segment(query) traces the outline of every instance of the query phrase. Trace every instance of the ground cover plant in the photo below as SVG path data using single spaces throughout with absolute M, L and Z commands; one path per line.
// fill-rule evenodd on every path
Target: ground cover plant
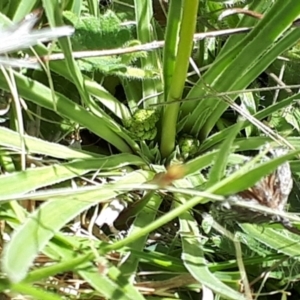
M 299 193 L 300 154 L 299 133 L 299 27 L 300 3 L 292 0 L 245 1 L 199 0 L 130 0 L 118 1 L 74 0 L 62 1 L 17 0 L 0 2 L 0 119 L 0 144 L 1 296 L 12 299 L 185 299 L 299 299 Z M 263 13 L 254 19 L 248 11 Z

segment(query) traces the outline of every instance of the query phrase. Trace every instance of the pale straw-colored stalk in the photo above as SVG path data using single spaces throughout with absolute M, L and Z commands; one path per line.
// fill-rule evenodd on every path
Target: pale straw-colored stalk
M 67 36 L 71 35 L 74 31 L 73 27 L 68 26 L 64 26 L 56 28 L 45 28 L 37 30 L 33 28 L 37 21 L 39 16 L 36 14 L 31 14 L 19 23 L 12 25 L 8 27 L 0 27 L 0 65 L 7 67 L 21 67 L 34 68 L 38 67 L 38 63 L 34 62 L 27 61 L 20 59 L 9 58 L 7 54 L 11 52 L 16 52 L 28 48 L 37 44 L 41 42 L 46 42 L 60 37 Z

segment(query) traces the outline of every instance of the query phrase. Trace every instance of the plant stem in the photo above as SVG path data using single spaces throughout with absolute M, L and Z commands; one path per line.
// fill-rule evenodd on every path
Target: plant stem
M 167 102 L 171 102 L 175 100 L 181 99 L 189 64 L 189 60 L 193 44 L 193 35 L 195 31 L 197 17 L 198 5 L 199 1 L 196 0 L 183 1 L 183 7 L 182 20 L 180 28 L 178 48 L 174 71 L 167 98 Z M 179 103 L 175 103 L 172 105 L 168 105 L 164 111 L 162 123 L 162 128 L 161 145 L 160 145 L 162 157 L 168 157 L 175 147 L 176 127 L 179 108 Z M 171 23 L 172 19 L 168 14 L 168 21 Z

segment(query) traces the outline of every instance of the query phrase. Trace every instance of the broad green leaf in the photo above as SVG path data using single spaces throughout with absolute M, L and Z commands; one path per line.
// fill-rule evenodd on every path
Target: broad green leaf
M 132 39 L 132 31 L 130 27 L 122 25 L 121 21 L 113 11 L 109 10 L 97 18 L 89 15 L 83 16 L 79 18 L 73 14 L 71 12 L 67 11 L 63 13 L 64 18 L 68 21 L 67 24 L 72 25 L 76 29 L 75 34 L 71 37 L 72 47 L 74 51 L 93 50 L 106 49 L 117 48 L 121 47 L 131 39 Z

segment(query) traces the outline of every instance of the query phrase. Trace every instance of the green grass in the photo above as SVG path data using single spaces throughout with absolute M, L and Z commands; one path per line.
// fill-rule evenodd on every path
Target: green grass
M 260 1 L 169 0 L 166 20 L 157 20 L 160 1 L 116 0 L 108 6 L 99 6 L 96 0 L 40 1 L 17 0 L 0 4 L 0 35 L 20 27 L 25 31 L 11 31 L 0 47 L 0 168 L 1 272 L 0 291 L 15 299 L 19 295 L 39 299 L 209 299 L 239 299 L 299 298 L 299 237 L 271 220 L 279 216 L 299 228 L 299 135 L 300 129 L 298 95 L 300 30 L 290 26 L 300 13 L 300 4 L 292 0 Z M 236 194 L 252 187 L 275 172 L 289 160 L 295 186 L 283 211 L 264 206 L 254 206 L 253 202 L 237 198 Z M 259 21 L 243 15 L 234 15 L 219 21 L 218 16 L 228 5 L 242 7 L 264 13 L 264 18 Z M 44 11 L 34 28 L 24 29 L 24 18 L 42 4 Z M 278 157 L 267 156 L 271 149 L 284 147 L 287 153 Z M 258 212 L 265 217 L 262 224 L 254 224 L 253 219 Z M 248 27 L 243 33 L 233 34 L 235 27 Z M 241 212 L 249 216 L 249 222 L 241 223 Z M 195 40 L 194 33 L 202 33 L 206 38 Z M 14 42 L 9 50 L 4 50 L 9 42 Z M 278 182 L 267 182 L 273 189 Z M 227 35 L 219 33 L 225 29 L 230 30 Z M 43 41 L 36 36 L 42 31 Z M 14 67 L 22 62 L 22 68 Z

